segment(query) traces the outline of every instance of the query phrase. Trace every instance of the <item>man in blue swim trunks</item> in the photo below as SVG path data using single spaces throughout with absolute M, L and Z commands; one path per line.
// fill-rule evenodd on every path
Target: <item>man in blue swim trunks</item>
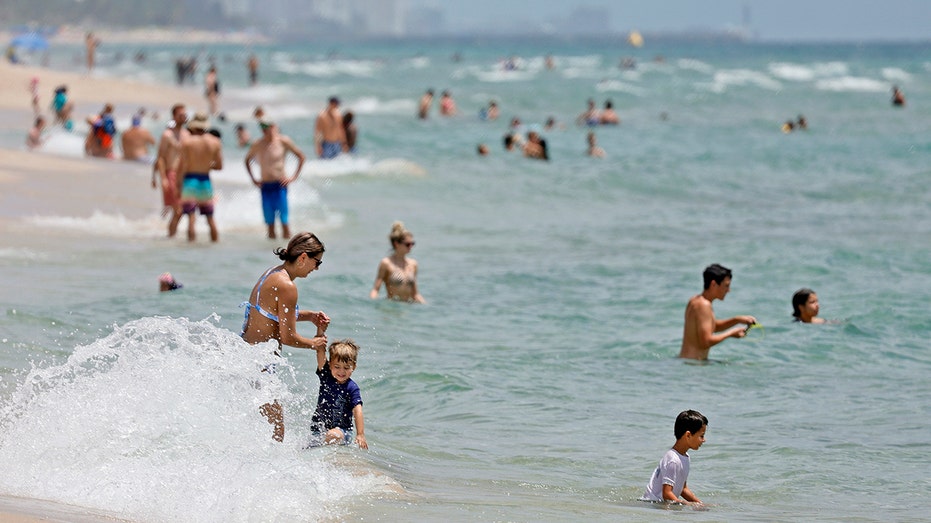
M 341 113 L 339 109 L 339 98 L 331 97 L 327 106 L 318 116 L 315 123 L 314 140 L 317 154 L 320 159 L 332 159 L 344 151 L 348 152 L 347 142 Z
M 298 178 L 306 157 L 288 136 L 280 134 L 277 124 L 262 119 L 259 124 L 263 133 L 262 138 L 253 143 L 245 157 L 246 170 L 254 185 L 261 189 L 263 213 L 268 232 L 268 238 L 276 239 L 275 226 L 276 213 L 281 224 L 282 238 L 290 238 L 287 187 Z M 287 177 L 285 173 L 285 159 L 288 151 L 297 157 L 297 164 L 293 177 Z M 258 160 L 261 180 L 256 179 L 252 172 L 251 164 L 254 159 Z
M 201 214 L 206 218 L 210 231 L 211 241 L 218 242 L 218 234 L 213 215 L 214 211 L 213 191 L 209 174 L 210 170 L 219 170 L 223 169 L 222 144 L 218 138 L 208 133 L 209 123 L 207 115 L 199 111 L 187 126 L 190 136 L 181 141 L 180 157 L 178 171 L 181 175 L 178 179 L 178 188 L 181 195 L 182 213 L 188 216 L 188 240 L 192 242 L 196 240 L 194 217 L 194 212 L 199 209 Z

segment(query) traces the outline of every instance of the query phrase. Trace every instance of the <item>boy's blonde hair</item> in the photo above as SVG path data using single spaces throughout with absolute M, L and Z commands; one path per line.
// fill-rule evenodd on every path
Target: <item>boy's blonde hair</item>
M 340 362 L 349 364 L 355 367 L 357 363 L 357 357 L 359 349 L 358 345 L 351 339 L 342 339 L 332 342 L 329 348 L 329 357 L 331 361 L 335 360 Z

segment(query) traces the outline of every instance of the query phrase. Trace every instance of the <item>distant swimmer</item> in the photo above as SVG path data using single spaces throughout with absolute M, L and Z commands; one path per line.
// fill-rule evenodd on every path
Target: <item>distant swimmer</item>
M 150 132 L 145 128 L 141 126 L 141 116 L 138 114 L 132 117 L 131 124 L 131 128 L 123 132 L 121 136 L 121 147 L 124 160 L 136 161 L 148 164 L 151 164 L 153 160 L 149 149 L 156 145 L 156 141 Z
M 530 131 L 527 135 L 527 141 L 523 145 L 523 152 L 525 157 L 533 159 L 544 160 L 544 161 L 549 160 L 547 144 L 545 140 L 535 131 Z
M 587 102 L 587 109 L 576 118 L 577 125 L 594 126 L 598 125 L 600 122 L 600 116 L 593 99 L 589 99 Z
M 440 101 L 440 114 L 443 116 L 451 117 L 456 115 L 458 111 L 457 110 L 456 104 L 452 97 L 451 93 L 447 90 L 442 93 Z
M 419 101 L 418 108 L 418 118 L 423 119 L 427 119 L 429 115 L 430 108 L 431 108 L 434 95 L 434 91 L 432 89 L 428 89 L 422 96 Z
M 243 124 L 237 124 L 234 129 L 238 147 L 243 148 L 250 147 L 252 139 L 250 134 Z
M 901 91 L 897 86 L 893 86 L 892 89 L 893 94 L 892 97 L 892 106 L 904 107 L 906 103 L 904 95 Z
M 347 111 L 343 117 L 343 125 L 346 138 L 346 147 L 349 153 L 354 154 L 356 151 L 356 145 L 358 134 L 358 127 L 354 120 L 354 113 L 351 111 Z
M 328 106 L 318 115 L 315 123 L 314 140 L 316 152 L 320 159 L 330 159 L 334 158 L 344 151 L 348 152 L 348 149 L 342 115 L 339 109 L 340 102 L 338 98 L 332 96 L 328 102 Z
M 816 293 L 812 290 L 808 288 L 802 288 L 795 293 L 792 298 L 793 316 L 797 322 L 805 323 L 822 324 L 827 322 L 824 318 L 817 317 L 820 311 L 819 301 Z
M 398 221 L 393 223 L 389 238 L 393 253 L 382 259 L 378 267 L 375 281 L 370 292 L 370 298 L 377 299 L 381 285 L 384 284 L 387 292 L 387 298 L 394 300 L 421 303 L 426 301 L 418 291 L 417 282 L 418 265 L 416 260 L 407 256 L 415 245 L 413 234 L 406 228 L 402 222 Z
M 183 285 L 175 280 L 173 276 L 167 272 L 159 276 L 159 288 L 160 292 L 166 292 L 175 290 L 179 289 L 183 287 Z
M 190 136 L 181 142 L 178 188 L 181 195 L 182 213 L 188 216 L 188 241 L 194 242 L 196 238 L 194 212 L 199 209 L 201 215 L 204 216 L 209 226 L 211 241 L 218 242 L 218 233 L 214 218 L 214 197 L 210 174 L 210 170 L 219 170 L 223 169 L 222 144 L 220 140 L 207 132 L 209 128 L 208 116 L 203 113 L 197 113 L 187 126 Z
M 686 306 L 682 345 L 679 358 L 706 360 L 711 347 L 730 337 L 741 338 L 745 336 L 749 327 L 757 323 L 756 319 L 749 315 L 737 316 L 724 320 L 715 319 L 712 303 L 715 299 L 723 300 L 730 290 L 732 271 L 718 264 L 712 264 L 703 271 L 704 289 L 702 293 L 691 298 Z M 739 324 L 743 324 L 748 327 L 732 328 Z
M 589 132 L 587 135 L 587 142 L 588 144 L 587 155 L 592 157 L 599 158 L 604 158 L 606 154 L 605 153 L 604 149 L 597 145 L 597 140 L 596 136 L 594 132 Z
M 494 121 L 499 117 L 500 113 L 497 103 L 494 101 L 490 101 L 487 107 L 480 110 L 479 115 L 479 119 L 487 121 Z
M 487 156 L 489 153 L 489 149 L 487 145 L 483 143 L 479 143 L 477 147 L 477 154 L 480 156 Z
M 616 125 L 620 124 L 620 119 L 613 108 L 613 104 L 611 100 L 606 100 L 604 104 L 604 108 L 600 115 L 599 123 L 603 125 Z
M 794 131 L 795 127 L 795 123 L 791 120 L 787 120 L 782 126 L 781 128 L 782 132 L 788 134 Z
M 808 128 L 807 120 L 804 115 L 799 114 L 797 118 L 796 125 L 800 130 L 807 130 Z

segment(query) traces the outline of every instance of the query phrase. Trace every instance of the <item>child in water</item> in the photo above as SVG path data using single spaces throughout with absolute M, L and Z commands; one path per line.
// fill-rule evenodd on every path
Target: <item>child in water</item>
M 688 410 L 680 413 L 677 417 L 674 428 L 676 442 L 671 449 L 667 451 L 654 471 L 641 500 L 655 502 L 690 503 L 701 504 L 700 499 L 688 488 L 687 481 L 690 468 L 690 458 L 687 454 L 688 450 L 697 450 L 705 441 L 705 434 L 708 422 L 707 418 L 695 410 Z
M 335 340 L 329 347 L 329 362 L 324 349 L 317 349 L 317 374 L 320 380 L 317 408 L 312 418 L 313 432 L 325 444 L 350 444 L 353 440 L 353 422 L 355 426 L 355 442 L 363 449 L 368 449 L 364 431 L 364 422 L 360 389 L 351 377 L 356 365 L 359 348 L 352 339 Z

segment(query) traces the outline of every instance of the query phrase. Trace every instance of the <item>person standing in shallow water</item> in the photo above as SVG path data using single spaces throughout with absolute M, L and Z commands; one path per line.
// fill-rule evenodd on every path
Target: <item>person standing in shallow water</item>
M 706 360 L 711 347 L 731 337 L 744 338 L 750 325 L 756 324 L 756 319 L 749 315 L 737 316 L 723 320 L 716 319 L 711 303 L 716 299 L 723 301 L 730 289 L 732 274 L 730 270 L 718 264 L 712 264 L 703 271 L 704 288 L 703 292 L 690 298 L 686 308 L 682 342 L 679 358 Z M 739 323 L 748 326 L 735 328 Z
M 294 279 L 305 278 L 320 268 L 325 250 L 324 245 L 312 232 L 302 232 L 295 235 L 284 249 L 279 248 L 274 251 L 283 263 L 265 271 L 253 288 L 248 301 L 244 302 L 245 314 L 241 336 L 246 343 L 257 344 L 275 339 L 279 344 L 275 354 L 280 357 L 281 345 L 320 351 L 327 348 L 326 332 L 330 319 L 323 311 L 298 310 L 298 291 Z M 274 427 L 273 438 L 280 443 L 284 438 L 285 429 L 282 405 L 276 400 L 261 406 L 260 411 Z M 297 321 L 309 321 L 317 327 L 315 337 L 309 338 L 298 333 L 296 326 Z M 277 365 L 273 364 L 266 367 L 263 372 L 275 373 Z
M 425 299 L 420 294 L 417 287 L 417 278 L 418 266 L 416 260 L 407 256 L 415 245 L 413 234 L 405 228 L 402 222 L 398 221 L 393 224 L 389 238 L 393 251 L 391 255 L 382 259 L 378 266 L 376 278 L 369 297 L 376 299 L 379 295 L 380 286 L 384 283 L 388 299 L 420 303 L 425 303 Z

